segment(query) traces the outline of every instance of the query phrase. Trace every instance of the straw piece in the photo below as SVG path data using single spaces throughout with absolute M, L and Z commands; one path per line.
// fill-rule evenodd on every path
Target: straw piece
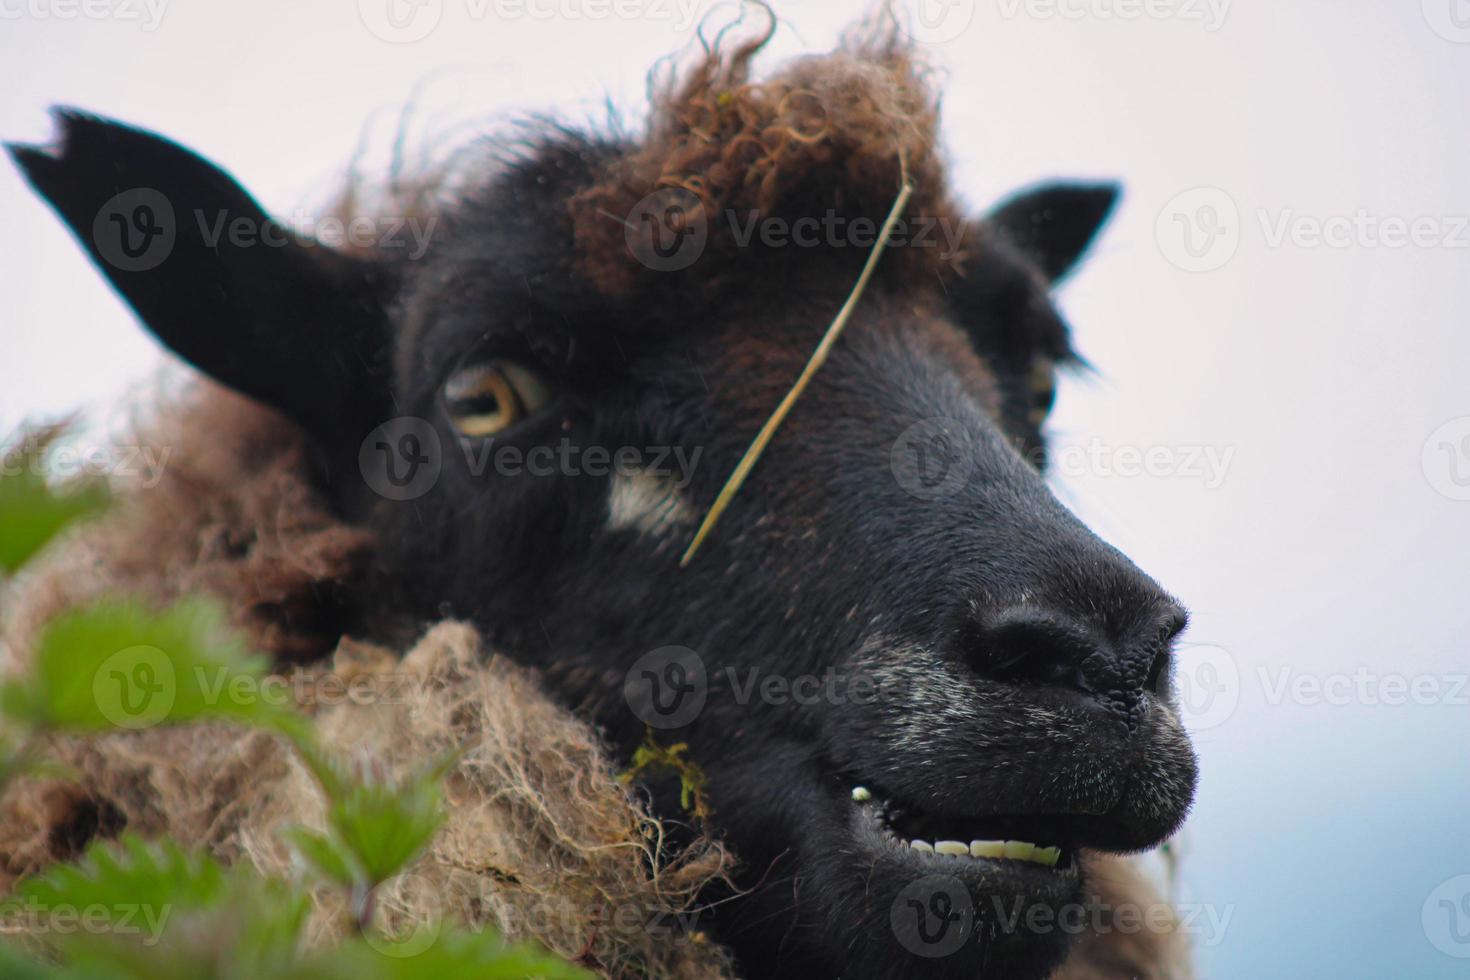
M 681 568 L 687 566 L 742 485 L 781 424 L 823 363 L 842 332 L 876 267 L 892 230 L 914 190 L 904 167 L 903 183 L 885 220 L 880 233 L 853 288 L 794 384 L 769 418 L 746 451 L 713 503 L 680 561 Z

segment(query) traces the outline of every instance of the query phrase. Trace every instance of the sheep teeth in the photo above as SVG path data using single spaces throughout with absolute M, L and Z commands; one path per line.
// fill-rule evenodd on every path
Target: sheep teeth
M 970 842 L 969 850 L 971 857 L 982 858 L 1003 858 L 1005 854 L 1005 842 L 996 840 L 975 840 Z
M 920 839 L 899 842 L 902 847 L 922 853 L 980 859 L 1025 861 L 1053 868 L 1060 862 L 1062 850 L 1059 846 L 1039 847 L 1029 842 L 1005 840 L 971 840 L 967 846 L 964 842 L 951 840 L 940 840 L 933 843 Z
M 971 840 L 968 844 L 958 840 L 938 840 L 932 843 L 921 839 L 907 840 L 897 839 L 899 846 L 907 850 L 958 858 L 1025 861 L 1054 869 L 1061 860 L 1062 850 L 1059 846 L 1041 847 L 1030 842 L 1013 840 Z M 851 789 L 851 799 L 858 803 L 869 803 L 875 799 L 869 787 L 854 785 Z
M 1035 845 L 1028 842 L 1007 840 L 1004 845 L 1004 858 L 1012 860 L 1020 860 L 1031 861 L 1035 852 Z

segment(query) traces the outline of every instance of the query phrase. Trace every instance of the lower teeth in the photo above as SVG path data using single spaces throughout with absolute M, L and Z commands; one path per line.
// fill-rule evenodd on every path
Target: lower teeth
M 939 840 L 933 843 L 920 839 L 906 841 L 899 837 L 900 845 L 922 853 L 943 855 L 960 858 L 1021 861 L 1038 864 L 1047 867 L 1056 867 L 1061 858 L 1061 847 L 1041 847 L 1029 842 L 1012 840 L 972 840 L 968 843 L 956 840 Z M 869 803 L 873 798 L 872 792 L 865 787 L 857 786 L 852 789 L 852 800 L 861 803 Z
M 1058 847 L 1039 847 L 1028 842 L 1019 841 L 973 840 L 967 845 L 960 841 L 942 840 L 932 844 L 919 838 L 906 843 L 910 849 L 924 853 L 962 857 L 1024 861 L 1054 868 L 1060 860 L 1062 850 Z

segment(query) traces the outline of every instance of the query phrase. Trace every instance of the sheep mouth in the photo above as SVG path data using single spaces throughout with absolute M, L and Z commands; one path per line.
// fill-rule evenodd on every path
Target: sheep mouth
M 1003 815 L 957 816 L 930 812 L 911 802 L 898 799 L 866 784 L 853 785 L 851 797 L 861 834 L 892 854 L 925 866 L 956 869 L 984 866 L 1024 874 L 1076 875 L 1078 843 L 1063 824 L 1065 819 L 1048 815 L 1008 816 Z

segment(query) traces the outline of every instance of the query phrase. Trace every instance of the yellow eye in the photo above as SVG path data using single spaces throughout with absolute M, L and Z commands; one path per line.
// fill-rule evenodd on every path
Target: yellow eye
M 533 372 L 518 364 L 509 361 L 495 360 L 463 368 L 455 372 L 444 386 L 443 395 L 448 414 L 456 429 L 464 436 L 479 438 L 492 436 L 505 430 L 545 405 L 550 395 L 548 388 Z

